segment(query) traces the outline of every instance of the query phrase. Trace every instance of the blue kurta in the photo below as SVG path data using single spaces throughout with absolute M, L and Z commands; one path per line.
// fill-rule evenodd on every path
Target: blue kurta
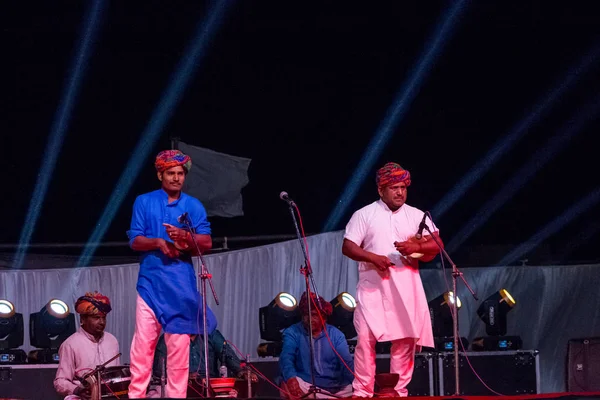
M 189 334 L 203 334 L 201 297 L 197 289 L 196 276 L 190 255 L 184 252 L 180 258 L 169 258 L 158 249 L 142 252 L 137 285 L 137 291 L 141 297 L 152 310 L 166 333 Z M 172 242 L 166 232 L 164 222 L 180 228 L 187 227 L 176 220 L 187 211 L 192 226 L 197 234 L 210 234 L 211 232 L 205 209 L 199 200 L 183 193 L 178 200 L 168 203 L 168 194 L 161 189 L 138 196 L 134 204 L 130 230 L 127 232 L 131 245 L 136 237 L 159 238 Z M 208 308 L 207 327 L 210 334 L 217 326 L 215 315 Z
M 311 362 L 308 332 L 301 322 L 292 325 L 283 331 L 283 348 L 279 358 L 279 364 L 283 379 L 286 381 L 292 377 L 299 377 L 306 382 L 311 383 Z M 323 330 L 314 340 L 314 358 L 315 386 L 334 392 L 351 384 L 354 377 L 342 363 L 333 350 Z M 341 331 L 330 325 L 326 325 L 327 332 L 335 349 L 349 367 L 353 370 L 354 364 L 345 336 Z

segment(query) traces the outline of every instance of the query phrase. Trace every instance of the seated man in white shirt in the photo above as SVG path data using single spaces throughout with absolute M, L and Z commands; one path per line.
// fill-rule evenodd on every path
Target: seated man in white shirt
M 66 339 L 59 348 L 59 364 L 54 382 L 55 390 L 67 400 L 89 399 L 91 394 L 91 386 L 82 384 L 80 380 L 83 376 L 119 353 L 119 346 L 115 337 L 104 330 L 106 326 L 106 316 L 111 310 L 110 300 L 105 296 L 97 292 L 88 292 L 77 300 L 75 306 L 76 312 L 80 314 L 81 329 Z M 120 358 L 117 358 L 106 366 L 120 366 Z

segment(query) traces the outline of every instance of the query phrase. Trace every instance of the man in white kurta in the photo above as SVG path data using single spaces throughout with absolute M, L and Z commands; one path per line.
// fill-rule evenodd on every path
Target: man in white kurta
M 356 378 L 353 383 L 354 396 L 373 397 L 375 369 L 375 343 L 385 341 L 391 341 L 390 372 L 400 374 L 395 390 L 401 396 L 409 395 L 406 387 L 411 380 L 416 349 L 421 346 L 434 347 L 433 337 L 429 310 L 418 268 L 418 258 L 431 259 L 440 251 L 426 230 L 420 242 L 414 239 L 424 215 L 423 211 L 405 204 L 407 188 L 410 184 L 410 174 L 396 163 L 388 163 L 377 172 L 378 189 L 381 199 L 355 212 L 346 227 L 342 252 L 347 256 L 359 262 L 359 279 L 357 287 L 358 304 L 354 314 L 354 322 L 358 335 L 358 341 L 355 351 L 355 370 Z M 431 223 L 426 224 L 438 239 L 438 229 Z

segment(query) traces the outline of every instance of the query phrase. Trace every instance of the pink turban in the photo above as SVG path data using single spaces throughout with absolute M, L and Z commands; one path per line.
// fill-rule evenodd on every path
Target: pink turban
M 161 152 L 156 156 L 155 165 L 157 172 L 163 172 L 167 169 L 178 166 L 182 166 L 188 173 L 192 165 L 191 158 L 178 150 L 166 150 Z
M 411 185 L 411 180 L 409 171 L 402 168 L 399 164 L 395 163 L 389 162 L 377 171 L 376 176 L 376 181 L 378 188 L 381 188 L 403 182 L 405 183 L 407 187 Z

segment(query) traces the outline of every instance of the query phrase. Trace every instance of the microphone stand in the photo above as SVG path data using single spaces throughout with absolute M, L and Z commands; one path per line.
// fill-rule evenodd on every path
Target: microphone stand
M 454 343 L 453 347 L 454 351 L 455 387 L 455 396 L 460 396 L 459 368 L 459 352 L 458 348 L 459 344 L 458 320 L 457 293 L 457 279 L 459 276 L 475 300 L 479 300 L 476 294 L 465 279 L 463 273 L 458 268 L 444 248 L 439 240 L 431 231 L 424 220 L 419 228 L 421 231 L 421 227 L 428 232 L 431 238 L 439 248 L 442 255 L 452 266 L 452 287 L 454 299 L 452 302 L 453 332 L 453 339 Z M 431 215 L 428 211 L 427 213 L 431 221 L 433 221 Z
M 209 360 L 208 358 L 209 354 L 209 335 L 207 331 L 207 318 L 206 281 L 208 280 L 216 305 L 220 305 L 211 279 L 212 275 L 209 273 L 197 242 L 195 238 L 195 230 L 191 225 L 187 213 L 184 213 L 182 217 L 183 221 L 178 221 L 179 223 L 183 222 L 192 236 L 192 240 L 194 243 L 200 263 L 199 274 L 202 282 L 201 289 L 202 300 L 204 343 L 204 361 L 206 398 L 211 397 L 212 389 L 210 383 Z
M 252 371 L 250 364 L 250 354 L 246 354 L 245 362 L 246 364 L 246 368 L 247 388 L 247 396 L 245 396 L 249 399 L 252 398 L 252 383 L 251 379 Z
M 313 395 L 316 399 L 316 394 L 323 393 L 322 390 L 315 385 L 314 358 L 314 340 L 312 332 L 312 320 L 311 316 L 312 310 L 312 300 L 310 284 L 314 287 L 314 292 L 316 296 L 316 301 L 320 306 L 321 304 L 316 285 L 313 278 L 312 269 L 305 244 L 298 226 L 298 224 L 294 210 L 298 206 L 290 199 L 281 198 L 288 203 L 289 208 L 295 228 L 297 237 L 304 256 L 304 265 L 300 269 L 301 273 L 304 275 L 308 309 L 309 321 L 309 346 L 311 374 L 311 384 L 307 393 L 300 398 L 305 398 Z M 338 397 L 338 396 L 327 394 L 329 396 L 334 397 Z M 322 328 L 326 329 L 326 325 Z

